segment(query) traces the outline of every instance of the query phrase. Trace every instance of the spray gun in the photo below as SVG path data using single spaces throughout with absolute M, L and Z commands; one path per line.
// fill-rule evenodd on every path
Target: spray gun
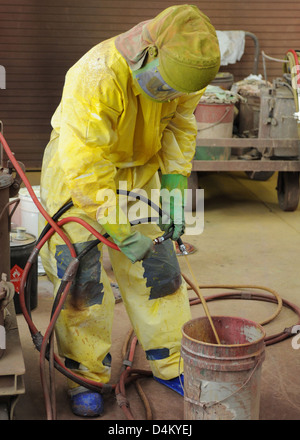
M 182 255 L 188 255 L 188 253 L 185 245 L 182 241 L 180 237 L 177 241 L 178 246 L 180 251 Z M 158 237 L 155 239 L 154 240 L 154 244 L 160 244 L 171 237 L 172 233 L 169 233 L 162 236 Z
M 161 236 L 154 239 L 154 243 L 155 245 L 163 243 L 166 240 L 172 237 L 173 231 L 171 231 Z M 177 241 L 178 246 L 180 251 L 183 255 L 188 255 L 188 251 L 187 253 L 186 247 L 180 237 Z

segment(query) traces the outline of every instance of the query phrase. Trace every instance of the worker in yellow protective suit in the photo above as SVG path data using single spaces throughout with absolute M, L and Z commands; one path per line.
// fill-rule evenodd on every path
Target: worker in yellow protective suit
M 220 62 L 219 46 L 215 31 L 208 18 L 196 6 L 180 5 L 167 8 L 153 19 L 141 23 L 123 34 L 100 43 L 83 56 L 67 73 L 61 101 L 52 119 L 53 130 L 44 155 L 41 180 L 41 201 L 51 217 L 68 201 L 73 201 L 73 206 L 63 217 L 75 216 L 84 220 L 101 233 L 108 233 L 121 250 L 109 249 L 110 260 L 126 309 L 139 342 L 144 349 L 155 378 L 168 384 L 178 379 L 182 325 L 191 318 L 186 285 L 181 276 L 173 242 L 184 233 L 183 201 L 179 207 L 163 195 L 164 190 L 177 190 L 181 195 L 186 187 L 195 150 L 196 126 L 194 111 L 206 86 L 216 75 Z M 60 355 L 64 357 L 66 366 L 83 377 L 107 384 L 110 379 L 110 354 L 114 299 L 110 283 L 102 264 L 103 248 L 101 242 L 82 259 L 70 293 L 57 321 L 56 332 Z M 160 191 L 162 206 L 169 208 L 169 216 L 160 217 L 159 222 L 132 224 L 127 218 L 128 206 L 126 197 L 116 195 L 119 186 L 126 184 L 127 190 L 144 190 L 150 199 L 153 189 Z M 65 271 L 71 260 L 68 248 L 57 233 L 42 248 L 41 254 L 44 267 L 57 292 Z M 72 410 L 77 415 L 98 416 L 103 410 L 102 395 L 69 380 Z M 70 222 L 63 227 L 78 254 L 96 237 L 78 223 Z M 153 247 L 153 239 L 162 235 L 162 231 L 171 231 L 173 238 Z M 161 183 L 158 174 L 159 169 L 162 175 Z

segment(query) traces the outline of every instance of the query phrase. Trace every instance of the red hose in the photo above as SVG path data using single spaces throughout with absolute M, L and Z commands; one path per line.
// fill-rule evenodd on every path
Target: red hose
M 295 50 L 291 49 L 290 48 L 287 52 L 287 54 L 289 53 L 293 56 L 295 64 L 296 70 L 296 82 L 299 89 L 300 87 L 300 69 L 298 56 Z
M 31 261 L 30 257 L 26 264 L 21 278 L 20 287 L 19 297 L 20 305 L 22 312 L 32 334 L 38 333 L 38 331 L 31 319 L 26 307 L 24 294 L 25 290 L 25 285 L 28 274 L 31 267 Z M 67 217 L 57 222 L 57 226 L 60 227 L 69 222 L 76 222 L 82 225 L 86 228 L 105 244 L 116 250 L 119 250 L 118 246 L 114 243 L 110 241 L 102 235 L 91 226 L 83 220 L 76 217 Z M 40 241 L 35 247 L 33 253 L 37 250 L 40 251 L 43 246 L 50 238 L 56 230 L 52 228 L 44 235 Z M 74 251 L 74 256 L 72 252 L 72 257 L 76 257 L 76 253 Z
M 62 219 L 56 223 L 60 226 L 64 226 L 63 225 L 69 222 L 76 222 L 82 225 L 98 239 L 111 248 L 119 251 L 120 250 L 118 246 L 117 245 L 106 238 L 90 225 L 88 223 L 81 219 L 76 217 L 67 217 L 63 219 Z
M 39 333 L 30 316 L 26 307 L 24 294 L 27 277 L 33 262 L 37 258 L 37 254 L 43 246 L 55 232 L 59 234 L 68 247 L 73 258 L 76 258 L 76 252 L 70 241 L 60 227 L 70 222 L 76 222 L 80 224 L 88 230 L 98 239 L 108 246 L 116 250 L 120 250 L 116 244 L 107 239 L 86 222 L 76 217 L 68 217 L 55 222 L 44 209 L 35 194 L 25 174 L 12 153 L 2 133 L 0 131 L 0 141 L 4 148 L 16 171 L 23 181 L 36 206 L 44 217 L 52 227 L 42 238 L 36 246 L 25 266 L 21 280 L 19 300 L 23 315 L 33 336 Z M 40 350 L 40 369 L 42 385 L 45 399 L 47 415 L 50 420 L 53 414 L 50 407 L 49 394 L 47 391 L 47 385 L 44 373 L 45 360 L 48 343 L 54 330 L 55 324 L 70 288 L 72 281 L 69 281 L 66 285 L 43 338 Z M 117 398 L 119 395 L 122 401 L 120 406 L 128 419 L 133 420 L 133 416 L 130 410 L 128 402 L 125 395 L 125 384 L 144 376 L 152 376 L 151 371 L 137 370 L 133 370 L 129 365 L 121 375 L 120 380 L 116 385 L 110 387 L 115 390 Z M 101 388 L 104 384 L 76 375 L 73 371 L 66 368 L 58 357 L 53 353 L 54 360 L 63 372 L 69 377 L 78 382 L 97 389 Z M 283 331 L 266 339 L 266 345 L 278 342 L 289 336 L 287 332 Z M 128 360 L 132 361 L 134 356 L 137 340 L 136 336 L 132 342 Z M 300 309 L 294 305 L 284 300 L 284 305 L 292 309 L 297 314 L 300 320 Z M 207 301 L 221 298 L 222 297 L 230 297 L 230 294 L 221 294 L 207 298 Z M 269 301 L 274 301 L 273 297 L 269 297 L 259 294 L 256 299 L 261 299 Z M 299 64 L 297 55 L 295 51 L 290 50 L 296 61 L 297 71 L 299 74 Z M 300 75 L 297 75 L 297 83 L 300 84 Z M 199 302 L 191 300 L 191 305 Z
M 51 228 L 41 239 L 36 245 L 25 266 L 20 283 L 20 291 L 19 300 L 23 315 L 27 323 L 32 336 L 36 336 L 39 332 L 32 320 L 27 310 L 25 302 L 25 287 L 27 278 L 33 262 L 37 257 L 39 251 L 56 231 L 66 244 L 72 257 L 76 258 L 76 251 L 68 238 L 61 228 L 65 224 L 71 222 L 76 222 L 82 225 L 94 235 L 98 239 L 108 246 L 116 250 L 120 250 L 118 246 L 106 238 L 85 221 L 76 217 L 68 217 L 55 222 L 42 206 L 31 186 L 26 176 L 9 147 L 2 133 L 0 131 L 0 141 L 8 157 L 12 163 L 16 171 L 24 183 L 32 199 L 40 212 L 51 226 Z M 46 407 L 48 418 L 51 418 L 51 410 L 48 404 L 48 394 L 46 391 L 47 386 L 44 374 L 44 367 L 48 342 L 54 329 L 55 323 L 71 286 L 71 280 L 65 288 L 58 305 L 52 317 L 49 325 L 42 340 L 40 351 L 40 368 L 43 391 L 46 402 Z M 104 385 L 98 382 L 83 378 L 65 367 L 57 356 L 54 353 L 54 359 L 62 370 L 73 379 L 77 379 L 84 383 L 98 388 Z M 117 385 L 112 385 L 113 390 Z
M 52 219 L 46 211 L 42 206 L 35 194 L 25 174 L 20 166 L 16 160 L 7 143 L 2 133 L 0 131 L 0 141 L 2 144 L 6 153 L 13 165 L 16 171 L 19 175 L 24 183 L 36 206 L 44 217 L 53 228 L 61 237 L 67 245 L 73 257 L 77 257 L 75 251 L 71 243 L 68 238 Z

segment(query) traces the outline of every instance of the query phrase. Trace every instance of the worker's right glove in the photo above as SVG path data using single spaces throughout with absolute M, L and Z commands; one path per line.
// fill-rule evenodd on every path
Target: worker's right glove
M 162 209 L 164 213 L 159 219 L 159 226 L 161 230 L 167 233 L 172 232 L 172 240 L 177 241 L 184 232 L 185 228 L 184 207 L 184 190 L 187 189 L 187 177 L 179 174 L 166 174 L 162 176 L 161 181 L 160 200 Z
M 137 231 L 132 231 L 131 226 L 127 218 L 121 209 L 118 205 L 106 216 L 99 216 L 97 219 L 98 221 L 124 254 L 134 263 L 142 260 L 151 256 L 154 251 L 154 245 L 153 240 Z

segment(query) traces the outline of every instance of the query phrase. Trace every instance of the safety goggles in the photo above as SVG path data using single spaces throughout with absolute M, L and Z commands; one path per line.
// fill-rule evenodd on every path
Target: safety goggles
M 175 99 L 185 94 L 176 90 L 171 87 L 164 81 L 159 72 L 159 62 L 157 58 L 136 71 L 133 71 L 133 77 L 135 78 L 143 92 L 147 94 L 151 98 L 156 101 L 163 102 L 167 102 L 171 100 Z

